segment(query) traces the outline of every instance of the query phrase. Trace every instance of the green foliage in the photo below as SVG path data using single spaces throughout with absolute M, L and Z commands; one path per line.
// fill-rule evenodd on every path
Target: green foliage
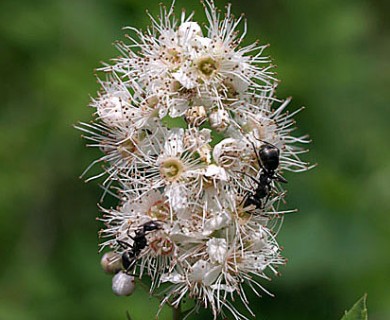
M 367 295 L 366 294 L 356 302 L 350 310 L 345 312 L 345 314 L 341 320 L 367 320 L 368 318 L 368 314 L 366 304 Z
M 168 128 L 186 128 L 187 126 L 187 125 L 184 119 L 180 117 L 174 118 L 172 118 L 168 115 L 167 115 L 163 118 L 162 119 L 162 123 Z

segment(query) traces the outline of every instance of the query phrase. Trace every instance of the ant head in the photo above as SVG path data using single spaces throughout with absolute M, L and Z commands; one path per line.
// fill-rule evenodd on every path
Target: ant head
M 263 165 L 265 169 L 269 171 L 273 171 L 277 169 L 279 164 L 279 154 L 280 156 L 279 150 L 276 146 L 269 144 L 265 144 L 260 147 L 259 154 L 259 156 Z

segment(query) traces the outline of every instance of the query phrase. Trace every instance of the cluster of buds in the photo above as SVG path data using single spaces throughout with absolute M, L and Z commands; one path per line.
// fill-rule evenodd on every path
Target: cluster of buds
M 195 311 L 201 307 L 210 308 L 215 318 L 228 312 L 236 319 L 247 319 L 234 307 L 233 300 L 238 296 L 251 313 L 245 291 L 252 290 L 258 295 L 266 291 L 262 282 L 278 272 L 277 267 L 285 262 L 276 238 L 283 215 L 294 210 L 281 210 L 279 206 L 285 193 L 279 183 L 288 182 L 282 176 L 283 171 L 302 172 L 310 166 L 298 157 L 307 150 L 295 144 L 308 143 L 307 137 L 295 137 L 291 134 L 294 129 L 293 113 L 285 111 L 290 100 L 278 100 L 274 95 L 277 81 L 273 76 L 269 58 L 262 54 L 266 47 L 257 43 L 240 47 L 246 31 L 246 22 L 233 17 L 229 4 L 224 14 L 217 10 L 212 0 L 204 0 L 204 6 L 208 24 L 204 29 L 183 12 L 180 18 L 174 17 L 173 8 L 162 7 L 158 18 L 151 17 L 152 25 L 144 32 L 128 27 L 127 43 L 117 42 L 121 56 L 99 69 L 107 76 L 99 80 L 101 91 L 91 104 L 96 111 L 96 120 L 91 123 L 81 123 L 79 128 L 85 132 L 92 146 L 100 148 L 104 155 L 91 164 L 104 163 L 102 172 L 88 179 L 103 178 L 104 193 L 117 197 L 119 201 L 117 208 L 103 209 L 101 219 L 106 227 L 100 232 L 102 249 L 109 248 L 112 252 L 109 257 L 105 256 L 101 262 L 108 271 L 114 272 L 113 290 L 117 294 L 131 294 L 134 289 L 134 277 L 149 277 L 151 281 L 150 292 L 158 296 L 162 290 L 161 307 L 166 303 L 177 308 L 185 296 L 195 300 Z M 237 30 L 242 24 L 244 32 Z

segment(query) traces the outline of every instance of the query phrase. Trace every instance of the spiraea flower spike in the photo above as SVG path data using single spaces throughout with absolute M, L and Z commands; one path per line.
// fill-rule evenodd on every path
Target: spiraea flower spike
M 183 11 L 179 19 L 175 17 L 173 4 L 169 9 L 162 6 L 158 19 L 151 16 L 151 26 L 143 32 L 128 26 L 127 41 L 115 44 L 122 55 L 98 70 L 104 75 L 99 80 L 102 89 L 91 104 L 95 111 L 95 120 L 91 123 L 82 123 L 77 127 L 85 132 L 91 146 L 100 148 L 103 155 L 89 166 L 101 163 L 104 170 L 88 179 L 102 178 L 104 193 L 116 196 L 120 204 L 114 209 L 101 209 L 105 227 L 100 233 L 102 250 L 108 247 L 113 253 L 105 264 L 109 270 L 116 270 L 113 286 L 115 294 L 124 295 L 132 293 L 135 287 L 134 278 L 151 277 L 150 291 L 158 297 L 162 288 L 161 305 L 179 306 L 184 296 L 195 300 L 195 311 L 201 307 L 210 308 L 215 318 L 228 312 L 236 319 L 247 319 L 234 306 L 233 300 L 239 297 L 251 314 L 250 305 L 245 292 L 252 289 L 257 295 L 268 292 L 262 284 L 273 274 L 278 274 L 277 267 L 285 262 L 276 238 L 283 215 L 294 210 L 280 210 L 280 203 L 284 201 L 285 171 L 301 172 L 311 167 L 299 158 L 306 150 L 301 145 L 309 142 L 306 136 L 293 137 L 295 112 L 288 113 L 286 109 L 290 99 L 280 100 L 275 97 L 276 80 L 268 57 L 264 55 L 265 45 L 253 44 L 241 46 L 246 32 L 246 22 L 241 15 L 237 20 L 232 16 L 230 4 L 224 13 L 220 12 L 211 0 L 207 0 L 203 3 L 208 24 L 203 28 Z

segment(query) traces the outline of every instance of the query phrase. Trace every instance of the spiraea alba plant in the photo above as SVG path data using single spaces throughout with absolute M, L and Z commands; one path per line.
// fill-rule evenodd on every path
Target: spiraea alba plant
M 150 278 L 150 293 L 160 298 L 161 306 L 165 304 L 178 308 L 184 297 L 195 300 L 194 311 L 201 307 L 210 308 L 215 318 L 229 313 L 236 319 L 247 319 L 236 308 L 238 297 L 251 313 L 247 292 L 252 291 L 259 296 L 268 292 L 262 285 L 273 275 L 278 274 L 277 267 L 285 262 L 276 238 L 283 215 L 294 210 L 281 210 L 286 182 L 284 171 L 302 172 L 310 167 L 298 157 L 307 150 L 301 146 L 308 142 L 307 137 L 293 137 L 295 112 L 286 111 L 289 100 L 279 100 L 275 95 L 276 81 L 269 58 L 263 54 L 267 46 L 255 43 L 242 47 L 242 42 L 246 32 L 246 21 L 232 17 L 230 5 L 221 13 L 210 0 L 203 3 L 208 24 L 203 27 L 183 12 L 179 18 L 175 18 L 173 5 L 168 9 L 162 6 L 159 17 L 150 16 L 152 25 L 143 32 L 131 27 L 125 27 L 129 32 L 126 41 L 115 43 L 121 55 L 99 69 L 100 92 L 90 105 L 94 108 L 95 120 L 91 123 L 81 123 L 78 127 L 85 132 L 91 146 L 100 148 L 103 155 L 90 165 L 101 163 L 104 170 L 88 179 L 101 178 L 104 192 L 118 198 L 117 208 L 101 208 L 100 219 L 106 227 L 100 232 L 102 250 L 111 251 L 101 259 L 105 270 L 114 273 L 113 290 L 117 295 L 130 295 L 136 287 L 135 279 Z

